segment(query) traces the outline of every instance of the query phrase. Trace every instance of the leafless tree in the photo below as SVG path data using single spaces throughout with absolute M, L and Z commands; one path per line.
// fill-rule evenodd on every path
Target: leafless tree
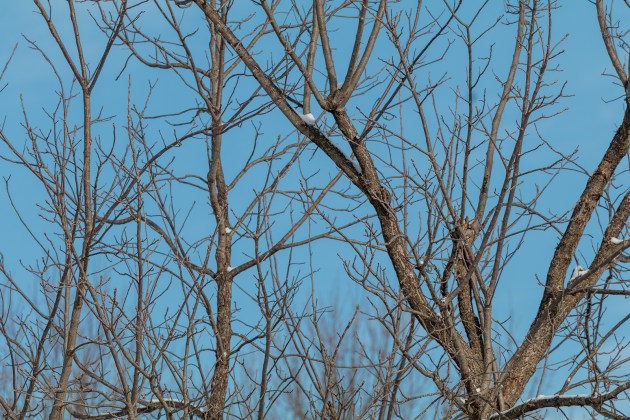
M 592 169 L 548 134 L 551 122 L 561 121 L 570 89 L 560 76 L 563 35 L 556 35 L 552 22 L 560 3 L 552 0 L 401 2 L 382 0 L 288 1 L 172 0 L 35 2 L 35 8 L 55 48 L 43 48 L 44 39 L 23 38 L 48 68 L 55 87 L 41 94 L 56 98 L 40 112 L 21 101 L 21 124 L 5 123 L 0 130 L 2 164 L 12 169 L 5 196 L 33 249 L 18 261 L 0 260 L 2 361 L 0 403 L 5 418 L 222 418 L 517 418 L 583 411 L 608 418 L 628 418 L 628 311 L 616 310 L 628 296 L 630 103 L 628 30 L 623 19 L 630 5 L 595 0 L 592 9 L 617 85 L 623 120 Z M 510 309 L 505 302 L 511 291 L 536 289 L 535 302 Z M 549 197 L 562 182 L 577 186 L 574 203 L 560 203 Z M 0 81 L 11 86 L 10 51 Z M 29 202 L 18 197 L 24 187 L 34 191 Z M 545 262 L 539 272 L 529 260 Z

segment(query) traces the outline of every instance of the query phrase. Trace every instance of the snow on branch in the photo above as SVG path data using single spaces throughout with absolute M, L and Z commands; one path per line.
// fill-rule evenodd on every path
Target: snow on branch
M 315 125 L 316 119 L 312 113 L 302 114 L 298 113 L 298 115 L 306 124 L 311 125 Z
M 574 268 L 570 280 L 572 280 L 576 279 L 576 278 L 587 274 L 588 273 L 588 269 L 584 269 L 582 266 L 578 265 Z
M 349 156 L 340 149 L 328 136 L 323 133 L 321 133 L 329 142 L 331 147 L 336 149 L 337 155 L 344 156 L 347 161 L 352 164 L 356 172 L 360 174 L 362 172 L 360 167 L 357 162 L 356 162 Z M 294 110 L 303 122 L 310 126 L 315 127 L 316 123 L 316 118 L 312 113 L 302 114 L 298 112 L 295 108 Z

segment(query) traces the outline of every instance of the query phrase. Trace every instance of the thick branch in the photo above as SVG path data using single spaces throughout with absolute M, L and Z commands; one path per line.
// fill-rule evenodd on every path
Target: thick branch
M 630 381 L 619 386 L 612 391 L 601 395 L 562 395 L 540 396 L 529 400 L 508 410 L 496 414 L 490 417 L 490 419 L 516 419 L 528 413 L 544 408 L 553 408 L 577 406 L 589 406 L 598 409 L 606 402 L 615 399 L 623 392 L 630 389 Z

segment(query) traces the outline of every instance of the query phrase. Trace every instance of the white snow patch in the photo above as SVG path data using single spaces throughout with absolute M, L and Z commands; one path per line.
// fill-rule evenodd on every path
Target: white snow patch
M 336 149 L 337 149 L 338 153 L 343 155 L 353 166 L 358 173 L 362 173 L 362 171 L 358 162 L 352 160 L 351 156 L 347 154 L 338 146 L 333 142 L 331 138 L 325 135 L 326 139 L 330 141 L 331 145 Z
M 480 388 L 476 388 L 475 390 L 477 393 L 481 392 L 481 389 Z
M 166 403 L 183 403 L 183 401 L 178 399 L 170 398 L 163 398 L 162 400 Z M 156 404 L 161 403 L 160 399 L 159 399 L 156 398 L 149 401 L 150 404 Z
M 613 244 L 620 244 L 624 242 L 624 240 L 614 237 L 610 239 L 610 243 Z
M 232 232 L 232 229 L 228 227 L 225 228 L 225 233 L 228 234 Z
M 578 265 L 574 268 L 574 269 L 572 273 L 571 280 L 575 279 L 575 278 L 579 277 L 588 273 L 588 269 L 584 269 L 582 266 Z
M 302 114 L 298 113 L 298 115 L 306 124 L 310 125 L 314 125 L 316 121 L 316 120 L 313 114 L 311 113 L 306 114 Z
M 333 143 L 334 146 L 345 156 L 347 160 L 351 162 L 354 168 L 358 173 L 362 173 L 361 167 L 360 166 L 358 162 L 354 161 L 350 155 L 345 154 L 338 146 Z
M 230 266 L 227 267 L 227 272 L 231 272 L 234 268 Z

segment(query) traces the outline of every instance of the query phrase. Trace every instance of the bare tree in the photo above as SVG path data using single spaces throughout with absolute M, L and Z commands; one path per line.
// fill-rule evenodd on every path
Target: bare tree
M 41 114 L 22 103 L 21 133 L 5 124 L 0 131 L 4 163 L 31 176 L 38 214 L 24 213 L 14 199 L 15 180 L 6 181 L 9 202 L 40 253 L 30 262 L 2 261 L 2 379 L 13 386 L 0 392 L 3 416 L 101 419 L 145 416 L 175 418 L 320 418 L 517 418 L 578 409 L 609 418 L 628 418 L 628 313 L 614 310 L 627 295 L 630 200 L 629 167 L 630 127 L 627 30 L 620 19 L 630 6 L 595 0 L 592 11 L 618 84 L 624 118 L 592 171 L 584 169 L 576 152 L 566 152 L 547 136 L 550 121 L 560 121 L 570 89 L 558 78 L 563 37 L 554 34 L 553 19 L 560 4 L 554 0 L 399 2 L 383 0 L 294 2 L 286 1 L 173 0 L 46 3 L 35 0 L 36 9 L 55 44 L 55 51 L 40 48 L 40 40 L 24 39 L 52 69 L 58 101 Z M 505 298 L 517 284 L 538 291 L 535 304 L 515 310 L 527 325 L 519 330 L 507 317 Z M 558 205 L 548 198 L 559 178 L 580 186 L 575 203 Z M 551 253 L 536 256 L 531 246 L 542 238 Z M 331 262 L 325 252 L 333 243 L 340 257 Z M 527 260 L 536 258 L 547 265 L 538 273 Z M 332 272 L 343 285 L 322 285 Z M 127 97 L 115 105 L 108 101 L 108 94 Z M 24 275 L 36 281 L 37 287 L 25 286 Z

